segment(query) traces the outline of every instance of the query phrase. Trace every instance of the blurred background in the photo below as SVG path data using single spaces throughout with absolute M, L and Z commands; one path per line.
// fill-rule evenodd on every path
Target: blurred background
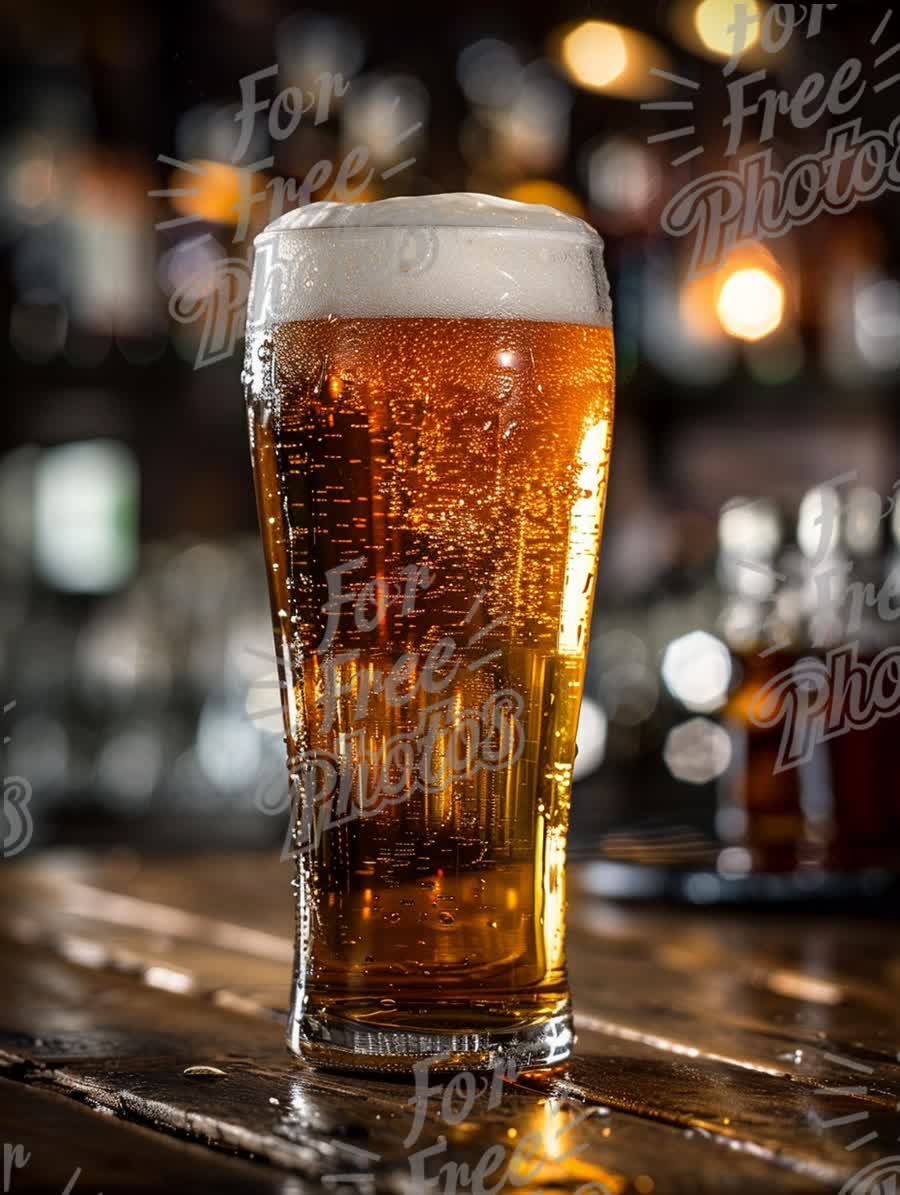
M 590 221 L 604 236 L 613 295 L 618 376 L 616 439 L 576 776 L 572 851 L 595 862 L 598 887 L 636 896 L 662 890 L 700 902 L 734 895 L 820 892 L 834 882 L 881 892 L 900 856 L 899 752 L 892 718 L 819 742 L 797 766 L 778 770 L 782 724 L 760 727 L 751 715 L 759 688 L 790 666 L 852 640 L 867 660 L 897 640 L 889 596 L 900 566 L 900 515 L 892 507 L 900 465 L 900 221 L 894 192 L 735 250 L 703 278 L 690 278 L 691 239 L 664 234 L 661 214 L 682 186 L 770 146 L 776 168 L 823 147 L 829 128 L 858 116 L 864 129 L 888 129 L 898 110 L 886 5 L 821 5 L 821 32 L 800 25 L 779 47 L 761 44 L 766 5 L 749 0 L 750 43 L 736 72 L 726 75 L 735 5 L 720 0 L 492 5 L 459 0 L 386 10 L 362 2 L 299 10 L 277 0 L 209 0 L 176 5 L 96 0 L 76 6 L 34 0 L 0 17 L 8 93 L 0 153 L 1 325 L 9 393 L 0 443 L 0 635 L 5 775 L 29 783 L 35 844 L 270 845 L 283 839 L 286 820 L 260 810 L 286 788 L 280 717 L 240 385 L 240 299 L 251 236 L 280 209 L 329 194 L 338 164 L 363 145 L 376 172 L 358 198 L 467 189 L 552 205 Z M 866 85 L 850 115 L 776 116 L 766 138 L 763 109 L 745 119 L 740 154 L 726 160 L 728 81 L 764 67 L 770 86 L 795 92 L 816 71 L 829 83 L 849 57 L 859 57 Z M 272 139 L 263 106 L 252 128 L 237 120 L 242 80 L 278 63 L 252 85 L 262 101 L 291 86 L 316 97 L 287 137 Z M 345 85 L 323 96 L 321 78 L 337 73 Z

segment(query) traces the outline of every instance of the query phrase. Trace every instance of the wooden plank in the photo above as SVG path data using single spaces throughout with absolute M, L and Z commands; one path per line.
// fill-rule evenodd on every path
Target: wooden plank
M 61 1194 L 69 1187 L 78 1195 L 127 1191 L 133 1195 L 149 1195 L 164 1190 L 202 1195 L 285 1195 L 284 1178 L 275 1169 L 232 1158 L 96 1111 L 50 1090 L 0 1078 L 0 1118 L 3 1154 L 8 1172 L 0 1180 L 0 1189 L 16 1195 L 38 1192 Z M 315 1189 L 297 1180 L 296 1195 Z
M 898 1030 L 895 1000 L 872 999 L 863 986 L 854 986 L 818 965 L 765 967 L 757 958 L 743 958 L 737 948 L 723 957 L 704 956 L 686 936 L 670 938 L 663 946 L 639 941 L 615 943 L 586 936 L 578 925 L 570 932 L 569 949 L 572 983 L 581 1013 L 657 1038 L 765 1069 L 780 1069 L 801 1083 L 847 1083 L 847 1058 L 864 1066 L 874 1086 L 881 1084 L 886 1097 L 893 1097 L 900 1084 L 897 1056 Z
M 18 966 L 0 951 L 0 966 L 11 979 L 0 1038 L 10 1073 L 27 1082 L 38 1082 L 146 1124 L 155 1124 L 218 1146 L 258 1156 L 317 1180 L 339 1172 L 351 1147 L 366 1150 L 365 1169 L 383 1190 L 408 1190 L 411 1154 L 447 1139 L 451 1160 L 475 1166 L 486 1150 L 502 1141 L 508 1163 L 516 1141 L 537 1132 L 546 1151 L 541 1182 L 603 1182 L 612 1190 L 641 1190 L 636 1180 L 647 1177 L 671 1191 L 770 1191 L 774 1181 L 784 1191 L 833 1191 L 873 1153 L 865 1149 L 851 1157 L 838 1142 L 812 1130 L 804 1113 L 826 1105 L 798 1100 L 787 1082 L 764 1076 L 748 1088 L 746 1075 L 727 1067 L 675 1065 L 652 1049 L 591 1034 L 569 1080 L 513 1084 L 492 1110 L 483 1096 L 462 1125 L 447 1124 L 434 1100 L 418 1141 L 407 1145 L 414 1114 L 408 1103 L 415 1091 L 407 1084 L 319 1074 L 287 1058 L 278 1025 L 211 1007 L 192 997 L 152 990 L 130 978 L 76 967 L 35 947 L 19 948 Z M 190 1080 L 183 1071 L 196 1064 L 218 1067 L 226 1074 L 216 1079 Z M 833 1116 L 847 1113 L 848 1096 L 830 1101 Z M 569 1131 L 584 1151 L 567 1157 Z
M 483 1093 L 461 1124 L 448 1123 L 437 1100 L 430 1100 L 420 1137 L 409 1143 L 415 1109 L 410 1084 L 319 1074 L 287 1058 L 278 1025 L 211 1007 L 194 998 L 152 990 L 133 979 L 74 966 L 35 947 L 19 948 L 16 967 L 12 953 L 0 951 L 0 966 L 11 979 L 1 1032 L 8 1072 L 23 1082 L 39 1083 L 124 1116 L 230 1150 L 257 1156 L 318 1182 L 349 1167 L 373 1178 L 373 1189 L 402 1192 L 416 1191 L 412 1168 L 418 1151 L 447 1142 L 447 1153 L 432 1159 L 431 1174 L 444 1158 L 475 1167 L 488 1148 L 503 1144 L 503 1166 L 510 1166 L 516 1143 L 537 1132 L 544 1154 L 539 1181 L 571 1190 L 586 1182 L 603 1183 L 610 1192 L 649 1190 L 646 1179 L 669 1192 L 771 1191 L 774 1180 L 779 1190 L 802 1192 L 834 1190 L 854 1167 L 841 1158 L 809 1153 L 800 1130 L 787 1133 L 797 1149 L 761 1156 L 738 1136 L 708 1135 L 702 1123 L 688 1129 L 603 1109 L 600 1090 L 590 1093 L 587 1083 L 504 1086 L 494 1109 Z M 629 1078 L 609 1052 L 598 1052 L 590 1083 L 601 1075 L 610 1091 Z M 226 1073 L 219 1078 L 190 1080 L 183 1071 L 196 1063 L 215 1066 Z M 660 1091 L 667 1085 L 667 1071 L 655 1061 L 648 1070 Z
M 852 1062 L 864 1067 L 873 1092 L 881 1091 L 886 1102 L 895 1101 L 900 1079 L 896 1050 L 899 1036 L 894 1008 L 873 1007 L 870 1001 L 815 969 L 777 968 L 765 972 L 754 960 L 702 959 L 684 939 L 670 939 L 661 958 L 661 949 L 645 941 L 615 942 L 588 937 L 576 926 L 569 935 L 570 981 L 582 1023 L 616 1035 L 637 1037 L 676 1054 L 698 1053 L 750 1069 L 789 1075 L 795 1081 L 814 1086 L 845 1085 Z

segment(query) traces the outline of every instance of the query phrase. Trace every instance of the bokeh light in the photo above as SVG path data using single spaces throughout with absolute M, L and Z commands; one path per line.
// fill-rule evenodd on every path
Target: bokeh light
M 565 159 L 568 148 L 570 115 L 573 99 L 572 89 L 549 62 L 538 58 L 522 70 L 512 99 L 503 106 L 481 109 L 475 118 L 475 129 L 470 129 L 471 149 L 467 154 L 477 171 L 497 172 L 501 175 L 541 175 L 556 170 Z M 479 124 L 487 131 L 487 137 L 471 136 Z M 489 181 L 483 188 L 494 192 L 498 187 Z
M 35 485 L 35 559 L 41 577 L 57 590 L 74 593 L 102 593 L 117 588 L 129 578 L 137 564 L 137 517 L 139 476 L 136 458 L 126 445 L 109 439 L 60 445 L 47 450 L 39 460 Z
M 755 560 L 767 559 L 774 553 L 780 542 L 780 525 L 777 507 L 771 500 L 761 499 L 750 501 L 735 498 L 722 509 L 718 525 L 718 534 L 721 551 L 727 555 L 737 557 L 748 557 Z
M 42 138 L 36 138 L 24 147 L 14 159 L 7 179 L 6 200 L 20 220 L 28 224 L 37 225 L 44 224 L 55 215 L 61 198 L 61 186 L 59 173 L 50 144 Z
M 592 697 L 584 696 L 581 707 L 576 738 L 577 750 L 573 772 L 573 779 L 578 781 L 592 774 L 602 763 L 605 753 L 608 724 L 607 717 L 602 707 Z
M 800 504 L 797 522 L 797 543 L 804 555 L 810 560 L 824 560 L 838 547 L 840 540 L 840 521 L 841 501 L 839 492 L 831 485 L 822 485 L 813 488 L 805 494 Z
M 844 510 L 844 534 L 847 548 L 856 555 L 869 555 L 877 551 L 880 544 L 883 509 L 882 499 L 878 492 L 869 486 L 858 485 L 852 487 L 847 494 Z
M 892 371 L 900 367 L 900 282 L 890 279 L 883 278 L 861 289 L 855 297 L 853 308 L 855 341 L 859 353 L 866 365 L 877 371 Z
M 550 38 L 552 52 L 570 79 L 579 86 L 587 90 L 631 98 L 645 98 L 661 94 L 666 86 L 653 69 L 666 69 L 671 65 L 668 55 L 659 42 L 628 27 L 598 20 L 586 20 L 561 27 Z
M 170 175 L 169 186 L 173 193 L 170 200 L 175 211 L 205 221 L 227 225 L 237 224 L 241 208 L 242 195 L 245 201 L 250 194 L 263 190 L 265 181 L 261 175 L 249 173 L 229 164 L 208 160 L 196 160 L 187 164 L 187 169 L 177 169 Z
M 301 11 L 287 16 L 277 27 L 275 37 L 281 87 L 287 84 L 315 90 L 323 75 L 340 75 L 345 80 L 355 75 L 362 65 L 365 55 L 365 44 L 359 29 L 347 19 L 338 15 L 306 11 Z M 334 97 L 337 103 L 341 98 L 335 90 Z
M 549 205 L 576 217 L 585 218 L 585 210 L 577 196 L 559 183 L 543 179 L 536 179 L 518 183 L 506 191 L 506 198 L 525 203 Z
M 395 166 L 415 155 L 424 143 L 424 129 L 429 110 L 429 98 L 425 86 L 414 76 L 403 74 L 361 76 L 347 92 L 342 109 L 342 135 L 345 147 L 365 146 L 376 164 Z
M 704 631 L 697 630 L 673 640 L 664 651 L 661 669 L 663 679 L 671 694 L 687 708 L 693 711 L 707 713 L 719 708 L 726 702 L 732 673 L 731 655 L 726 645 L 719 639 Z
M 601 212 L 617 215 L 644 214 L 659 191 L 660 179 L 657 164 L 644 145 L 633 139 L 616 136 L 586 147 L 581 156 L 581 172 L 584 177 L 591 204 Z
M 727 730 L 706 718 L 698 717 L 674 727 L 668 734 L 663 751 L 663 758 L 669 770 L 676 779 L 693 784 L 706 784 L 723 774 L 729 766 L 732 758 L 732 745 Z
M 460 53 L 457 63 L 457 77 L 464 93 L 471 103 L 493 108 L 509 104 L 514 98 L 520 86 L 523 65 L 516 49 L 506 42 L 493 38 L 484 38 L 468 46 Z
M 757 341 L 769 335 L 779 327 L 784 315 L 785 300 L 784 287 L 773 274 L 759 267 L 741 268 L 729 275 L 721 286 L 716 305 L 717 314 L 724 330 L 733 337 L 749 341 Z
M 704 46 L 713 53 L 724 58 L 730 58 L 733 54 L 743 52 L 756 44 L 760 38 L 761 11 L 757 0 L 701 0 L 694 13 L 694 26 Z M 736 45 L 736 29 L 743 32 L 743 45 Z M 744 21 L 738 23 L 738 7 L 743 8 L 745 15 Z
M 627 51 L 623 34 L 616 25 L 606 22 L 590 20 L 578 25 L 562 38 L 561 51 L 563 63 L 574 80 L 584 87 L 600 90 L 621 75 L 627 64 Z

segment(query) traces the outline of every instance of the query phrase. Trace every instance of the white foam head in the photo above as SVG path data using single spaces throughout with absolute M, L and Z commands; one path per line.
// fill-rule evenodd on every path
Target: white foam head
M 525 204 L 479 194 L 446 194 L 395 198 L 365 204 L 314 203 L 287 213 L 268 226 L 255 240 L 256 257 L 248 318 L 253 325 L 324 317 L 366 318 L 371 316 L 522 319 L 609 326 L 611 315 L 608 290 L 602 263 L 602 240 L 588 224 L 548 206 Z

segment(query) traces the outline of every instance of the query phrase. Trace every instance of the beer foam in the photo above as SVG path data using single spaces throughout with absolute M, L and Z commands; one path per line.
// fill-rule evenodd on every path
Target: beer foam
M 255 240 L 256 259 L 249 318 L 255 327 L 270 322 L 320 318 L 415 317 L 521 319 L 609 326 L 612 311 L 602 259 L 602 240 L 587 223 L 548 206 L 521 203 L 492 196 L 462 193 L 394 198 L 362 204 L 314 203 L 288 212 L 270 224 Z

